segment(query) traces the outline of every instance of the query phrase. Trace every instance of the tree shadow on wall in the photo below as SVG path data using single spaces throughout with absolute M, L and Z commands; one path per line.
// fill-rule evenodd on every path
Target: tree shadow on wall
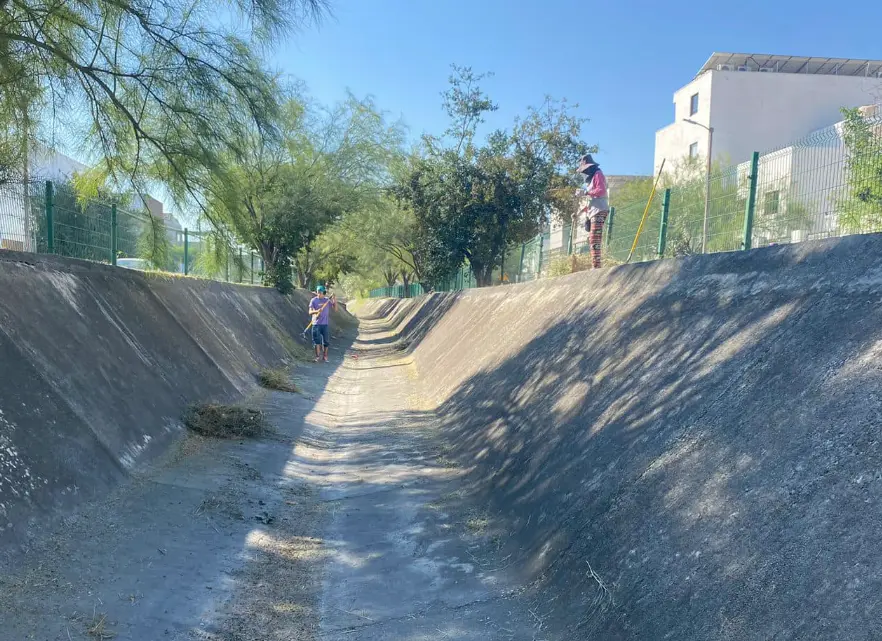
M 834 289 L 735 291 L 707 287 L 688 292 L 674 276 L 626 317 L 617 316 L 612 294 L 563 314 L 560 322 L 499 364 L 468 379 L 436 410 L 459 460 L 470 466 L 469 489 L 509 522 L 511 552 L 518 554 L 525 579 L 540 579 L 539 606 L 549 614 L 550 630 L 571 638 L 624 639 L 871 639 L 882 603 L 882 547 L 878 497 L 882 459 L 877 432 L 882 409 L 882 381 L 872 355 L 882 334 L 882 311 L 875 299 Z M 780 253 L 765 256 L 783 265 L 791 259 Z

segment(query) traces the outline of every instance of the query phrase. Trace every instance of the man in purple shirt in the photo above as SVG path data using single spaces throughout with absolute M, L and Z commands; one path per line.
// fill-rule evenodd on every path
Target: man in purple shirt
M 310 300 L 309 307 L 309 312 L 313 319 L 312 336 L 316 354 L 315 362 L 319 362 L 323 357 L 324 362 L 328 362 L 328 353 L 330 340 L 329 323 L 330 308 L 336 309 L 336 301 L 334 295 L 330 298 L 326 298 L 326 290 L 324 286 L 320 285 L 316 289 L 317 295 Z

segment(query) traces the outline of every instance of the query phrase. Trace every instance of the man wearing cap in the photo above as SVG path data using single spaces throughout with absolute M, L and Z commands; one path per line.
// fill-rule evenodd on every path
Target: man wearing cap
M 599 166 L 589 153 L 581 158 L 577 173 L 584 176 L 584 185 L 581 193 L 588 196 L 588 205 L 578 212 L 586 214 L 585 230 L 589 233 L 589 244 L 593 267 L 601 268 L 602 232 L 604 223 L 609 213 L 609 208 L 607 185 L 605 177 Z
M 313 319 L 312 336 L 315 352 L 315 362 L 321 361 L 328 362 L 328 355 L 330 339 L 329 322 L 330 308 L 336 309 L 336 300 L 334 296 L 326 298 L 326 288 L 319 284 L 316 291 L 316 296 L 312 298 L 309 304 L 309 312 Z

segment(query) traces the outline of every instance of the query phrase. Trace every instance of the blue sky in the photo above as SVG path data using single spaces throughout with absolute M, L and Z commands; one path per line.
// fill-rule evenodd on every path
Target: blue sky
M 305 81 L 313 97 L 327 104 L 341 99 L 348 88 L 358 96 L 373 95 L 381 108 L 404 119 L 414 137 L 425 131 L 440 133 L 447 126 L 439 93 L 445 89 L 451 62 L 496 74 L 483 85 L 501 108 L 490 117 L 487 127 L 507 127 L 529 105 L 538 105 L 546 94 L 579 103 L 581 114 L 590 119 L 584 132 L 586 141 L 600 145 L 599 161 L 608 174 L 652 173 L 654 132 L 673 119 L 672 93 L 691 79 L 713 51 L 882 59 L 879 25 L 882 21 L 882 3 L 866 2 L 839 3 L 787 0 L 767 4 L 752 0 L 731 3 L 630 0 L 608 0 L 602 3 L 509 0 L 331 0 L 335 17 L 292 36 L 274 51 L 269 62 L 280 70 Z

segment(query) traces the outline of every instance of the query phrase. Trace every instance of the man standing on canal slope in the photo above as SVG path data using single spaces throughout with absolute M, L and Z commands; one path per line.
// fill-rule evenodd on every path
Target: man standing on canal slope
M 326 298 L 326 288 L 320 284 L 316 291 L 317 295 L 310 300 L 309 307 L 309 312 L 313 319 L 312 336 L 315 349 L 315 362 L 328 362 L 328 355 L 330 339 L 329 323 L 330 309 L 336 309 L 336 297 Z

